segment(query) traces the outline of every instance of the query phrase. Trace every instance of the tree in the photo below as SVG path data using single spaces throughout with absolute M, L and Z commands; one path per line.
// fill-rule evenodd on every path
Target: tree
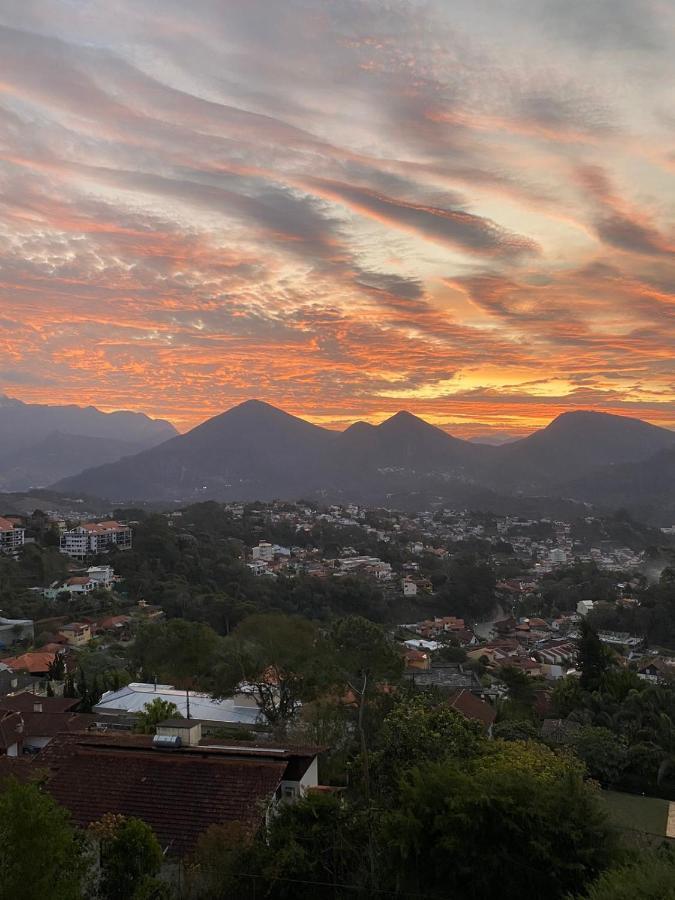
M 66 673 L 64 655 L 61 653 L 57 653 L 48 667 L 48 678 L 52 681 L 63 681 Z
M 213 669 L 223 640 L 208 626 L 200 623 L 186 621 L 182 619 L 173 619 L 167 622 L 155 624 L 147 624 L 140 629 L 132 649 L 132 658 L 146 675 L 168 680 L 180 687 L 194 687 L 197 683 L 207 687 L 210 683 Z
M 597 798 L 578 776 L 563 766 L 557 767 L 552 753 L 543 773 L 529 771 L 527 760 L 518 761 L 514 756 L 510 766 L 501 754 L 491 760 L 500 763 L 492 767 L 490 758 L 479 758 L 480 766 L 466 768 L 451 759 L 429 764 L 410 771 L 400 783 L 400 795 L 385 822 L 385 837 L 391 850 L 390 869 L 396 876 L 396 890 L 416 892 L 428 898 L 467 897 L 497 897 L 512 900 L 526 896 L 556 899 L 581 890 L 614 859 L 614 846 Z
M 584 900 L 675 900 L 675 854 L 667 849 L 659 852 L 644 853 L 636 860 L 603 873 L 584 896 Z
M 150 826 L 138 819 L 109 814 L 90 826 L 90 831 L 99 840 L 101 865 L 100 896 L 106 900 L 138 900 L 152 896 L 149 889 L 163 862 L 163 854 L 159 843 Z
M 349 616 L 334 623 L 330 633 L 330 640 L 334 653 L 335 676 L 338 690 L 348 689 L 355 698 L 357 705 L 357 729 L 361 745 L 362 761 L 368 792 L 368 753 L 365 726 L 365 716 L 368 702 L 380 684 L 399 680 L 403 670 L 403 662 L 390 637 L 377 625 L 359 616 Z
M 622 737 L 603 727 L 584 726 L 572 736 L 570 743 L 578 757 L 583 761 L 590 776 L 605 784 L 611 785 L 619 781 L 628 764 L 628 756 L 626 742 Z
M 173 719 L 182 718 L 182 715 L 175 704 L 158 697 L 145 705 L 141 713 L 138 714 L 135 727 L 135 731 L 144 734 L 155 734 L 157 726 L 162 721 Z
M 276 900 L 330 900 L 343 895 L 339 887 L 346 883 L 354 887 L 345 896 L 369 896 L 365 891 L 369 876 L 364 865 L 364 848 L 369 837 L 368 816 L 335 795 L 321 794 L 307 797 L 293 804 L 282 806 L 271 822 L 268 833 L 247 847 L 240 835 L 228 828 L 212 828 L 199 840 L 195 856 L 196 866 L 191 875 L 199 897 L 217 900 L 228 896 L 242 900 L 266 897 Z
M 54 900 L 80 900 L 87 867 L 86 846 L 73 826 L 68 812 L 57 804 L 48 794 L 42 793 L 36 784 L 20 784 L 13 778 L 0 785 L 0 900 L 35 900 L 35 898 L 48 897 Z
M 516 667 L 511 665 L 501 667 L 498 678 L 507 686 L 508 690 L 509 699 L 515 703 L 527 708 L 531 708 L 535 700 L 535 687 L 536 683 L 524 672 Z
M 283 730 L 294 716 L 301 701 L 315 698 L 320 681 L 325 678 L 325 653 L 319 632 L 312 623 L 299 617 L 276 614 L 264 614 L 247 617 L 223 642 L 223 654 L 215 675 L 216 692 L 222 696 L 229 696 L 237 690 L 243 682 L 247 685 L 267 723 Z
M 595 630 L 587 620 L 582 618 L 580 625 L 580 636 L 578 648 L 578 666 L 581 671 L 580 685 L 582 689 L 591 691 L 596 690 L 600 687 L 603 675 L 610 668 L 610 659 Z
M 377 749 L 373 756 L 372 767 L 375 783 L 379 792 L 386 796 L 393 796 L 398 788 L 399 779 L 404 771 L 426 762 L 441 760 L 450 756 L 468 759 L 479 753 L 486 742 L 479 724 L 469 720 L 447 705 L 440 695 L 422 693 L 409 697 L 403 697 L 398 700 L 394 708 L 386 717 L 378 735 Z

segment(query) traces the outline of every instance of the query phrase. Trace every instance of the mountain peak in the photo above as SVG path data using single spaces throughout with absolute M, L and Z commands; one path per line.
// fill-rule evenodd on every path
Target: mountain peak
M 423 426 L 426 428 L 433 428 L 435 427 L 419 417 L 405 410 L 401 410 L 396 413 L 381 423 L 379 427 L 388 429 L 389 427 L 400 426 L 406 427 L 417 426 Z

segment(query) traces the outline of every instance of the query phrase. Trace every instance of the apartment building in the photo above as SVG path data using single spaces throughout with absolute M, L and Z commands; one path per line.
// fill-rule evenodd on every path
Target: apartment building
M 14 553 L 24 545 L 25 539 L 25 530 L 6 518 L 0 517 L 0 552 Z
M 112 547 L 122 550 L 132 549 L 132 532 L 131 528 L 113 521 L 106 521 L 98 523 L 84 523 L 73 529 L 64 532 L 61 536 L 60 548 L 61 552 L 75 558 L 83 559 L 87 556 L 108 552 Z

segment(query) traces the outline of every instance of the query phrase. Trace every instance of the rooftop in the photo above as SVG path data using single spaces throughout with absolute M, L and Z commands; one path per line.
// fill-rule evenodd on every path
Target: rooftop
M 47 766 L 52 773 L 46 787 L 57 801 L 68 808 L 78 826 L 85 827 L 110 812 L 141 818 L 152 827 L 167 854 L 181 856 L 192 851 L 198 838 L 210 825 L 237 822 L 250 834 L 262 824 L 266 805 L 276 791 L 286 773 L 293 755 L 291 751 L 240 747 L 189 747 L 167 751 L 153 749 L 151 736 L 66 735 L 60 734 L 36 757 L 35 766 Z
M 165 684 L 131 683 L 118 690 L 105 692 L 93 711 L 97 713 L 116 713 L 125 712 L 131 714 L 141 713 L 147 704 L 158 698 L 174 704 L 183 717 L 187 719 L 188 707 L 188 700 L 186 691 Z M 260 720 L 260 711 L 256 705 L 237 705 L 236 698 L 216 699 L 207 694 L 189 691 L 190 718 L 213 722 L 255 725 Z

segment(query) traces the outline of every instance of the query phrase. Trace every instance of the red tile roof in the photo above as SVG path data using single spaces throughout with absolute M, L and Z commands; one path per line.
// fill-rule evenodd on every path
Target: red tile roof
M 1 661 L 10 668 L 16 671 L 24 670 L 32 673 L 30 674 L 47 672 L 50 664 L 52 663 L 55 657 L 55 653 L 49 652 L 33 651 L 35 652 L 28 652 L 17 657 L 6 658 Z
M 194 849 L 198 837 L 211 825 L 238 821 L 251 833 L 259 828 L 264 817 L 266 805 L 277 789 L 287 769 L 287 760 L 270 758 L 250 758 L 225 754 L 211 748 L 190 748 L 163 752 L 152 748 L 150 737 L 129 735 L 124 737 L 59 735 L 37 757 L 36 764 L 48 765 L 53 773 L 47 783 L 47 788 L 57 801 L 68 808 L 79 826 L 85 827 L 109 812 L 141 818 L 152 827 L 165 851 L 172 856 L 182 856 Z
M 494 708 L 476 696 L 466 689 L 460 689 L 453 691 L 449 698 L 449 705 L 467 718 L 481 722 L 487 728 L 493 724 L 496 718 L 496 712 Z

